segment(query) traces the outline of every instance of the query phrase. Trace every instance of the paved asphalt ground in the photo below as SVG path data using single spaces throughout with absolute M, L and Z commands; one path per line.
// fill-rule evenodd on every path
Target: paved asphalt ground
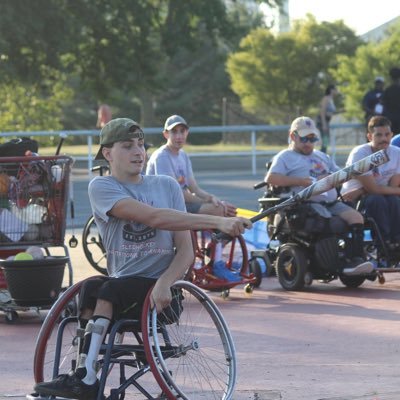
M 222 311 L 230 327 L 237 349 L 238 374 L 237 391 L 234 400 L 249 399 L 256 400 L 400 400 L 400 274 L 386 274 L 387 283 L 368 282 L 357 289 L 349 289 L 335 281 L 328 284 L 317 282 L 303 292 L 287 292 L 281 288 L 275 277 L 264 277 L 261 286 L 250 295 L 245 294 L 242 287 L 233 288 L 228 299 L 224 300 L 216 293 L 209 293 Z M 19 319 L 13 324 L 7 324 L 0 311 L 0 399 L 23 399 L 32 389 L 33 383 L 32 370 L 33 352 L 36 336 L 47 311 L 27 310 L 19 313 Z M 256 176 L 251 176 L 250 162 L 235 159 L 230 165 L 226 160 L 218 167 L 220 172 L 195 167 L 200 186 L 242 207 L 257 210 L 257 199 L 262 192 L 253 191 L 252 185 L 263 178 L 264 170 L 261 164 Z M 80 241 L 81 225 L 90 213 L 86 192 L 88 178 L 86 172 L 80 169 L 73 175 L 76 221 L 75 233 Z M 80 246 L 69 250 L 72 262 L 74 283 L 95 273 L 85 259 Z M 133 394 L 128 394 L 126 399 L 141 399 Z M 68 229 L 67 240 L 73 231 Z M 68 277 L 65 273 L 65 286 Z

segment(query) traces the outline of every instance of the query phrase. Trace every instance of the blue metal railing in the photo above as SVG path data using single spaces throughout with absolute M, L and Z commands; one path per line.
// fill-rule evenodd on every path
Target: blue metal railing
M 250 133 L 250 142 L 251 150 L 248 152 L 235 152 L 235 155 L 242 155 L 251 156 L 251 170 L 253 175 L 256 175 L 256 161 L 258 155 L 265 155 L 272 152 L 261 151 L 257 151 L 257 133 L 280 132 L 288 132 L 290 125 L 237 125 L 235 126 L 208 126 L 190 127 L 190 134 L 221 133 Z M 44 131 L 22 132 L 1 132 L 0 137 L 19 137 L 26 136 L 30 137 L 41 136 L 57 136 L 61 135 L 87 137 L 88 155 L 85 157 L 75 157 L 78 159 L 87 161 L 87 165 L 88 171 L 91 171 L 95 154 L 98 150 L 93 151 L 93 137 L 97 138 L 99 134 L 99 130 L 77 130 L 71 131 L 63 130 L 61 131 Z M 336 130 L 350 128 L 359 133 L 360 130 L 364 129 L 364 125 L 359 123 L 342 123 L 331 125 L 330 154 L 335 159 L 336 151 Z M 210 156 L 227 156 L 232 155 L 232 152 L 222 152 L 218 153 L 195 153 L 190 155 L 191 157 Z M 163 129 L 160 127 L 155 127 L 151 128 L 144 128 L 145 135 L 160 135 Z

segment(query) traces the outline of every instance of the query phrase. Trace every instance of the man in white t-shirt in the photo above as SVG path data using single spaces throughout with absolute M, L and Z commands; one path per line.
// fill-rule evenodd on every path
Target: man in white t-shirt
M 343 184 L 342 193 L 343 199 L 354 202 L 363 197 L 364 204 L 366 215 L 372 217 L 377 224 L 384 240 L 390 248 L 398 248 L 400 243 L 400 148 L 390 144 L 393 135 L 390 120 L 383 116 L 374 116 L 369 120 L 367 135 L 368 143 L 363 144 L 356 147 L 350 153 L 346 163 L 347 166 L 371 154 L 380 150 L 385 149 L 389 158 L 388 162 L 358 177 Z

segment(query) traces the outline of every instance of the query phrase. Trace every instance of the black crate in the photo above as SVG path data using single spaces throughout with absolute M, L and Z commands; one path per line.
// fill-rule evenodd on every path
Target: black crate
M 12 299 L 17 305 L 29 307 L 42 306 L 49 306 L 53 304 L 57 298 L 61 290 L 65 266 L 69 258 L 64 256 L 54 257 L 47 257 L 42 260 L 4 261 L 0 261 L 0 266 L 4 273 L 8 289 Z

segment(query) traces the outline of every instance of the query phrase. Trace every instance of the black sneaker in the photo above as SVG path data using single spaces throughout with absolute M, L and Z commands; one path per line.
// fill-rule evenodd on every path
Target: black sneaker
M 83 382 L 73 373 L 68 374 L 63 374 L 51 381 L 38 383 L 34 386 L 34 390 L 41 395 L 62 397 L 65 398 L 83 400 L 96 400 L 99 386 L 98 380 L 92 385 L 88 385 Z

